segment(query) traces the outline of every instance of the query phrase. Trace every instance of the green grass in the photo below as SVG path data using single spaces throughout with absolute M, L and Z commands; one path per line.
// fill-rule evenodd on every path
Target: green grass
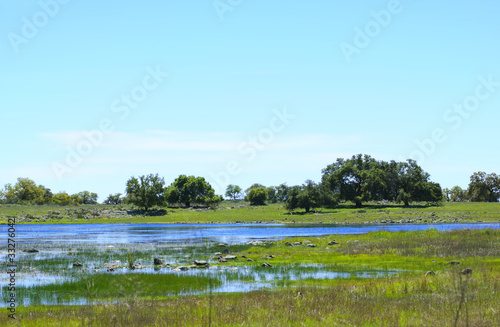
M 406 208 L 400 205 L 365 204 L 365 208 L 357 209 L 349 204 L 341 205 L 334 209 L 327 209 L 323 208 L 307 214 L 299 211 L 291 214 L 285 210 L 283 203 L 276 203 L 263 206 L 250 206 L 245 202 L 224 201 L 217 210 L 204 209 L 168 208 L 147 212 L 135 211 L 129 206 L 84 205 L 76 207 L 65 207 L 49 205 L 39 206 L 0 205 L 0 223 L 6 223 L 7 217 L 12 216 L 18 217 L 18 223 L 27 223 L 27 218 L 33 223 L 237 223 L 253 223 L 257 222 L 270 223 L 335 223 L 339 224 L 350 223 L 390 223 L 409 222 L 420 223 L 461 222 L 500 222 L 500 203 L 446 203 L 441 206 L 431 206 L 417 205 Z M 119 218 L 116 211 L 128 211 L 130 215 L 125 218 Z M 103 213 L 102 210 L 111 210 L 111 213 Z
M 111 301 L 119 299 L 142 298 L 157 298 L 175 295 L 183 292 L 206 291 L 209 285 L 217 286 L 221 284 L 220 279 L 203 276 L 190 276 L 178 274 L 149 274 L 145 273 L 123 274 L 113 274 L 99 273 L 92 275 L 88 275 L 76 281 L 67 281 L 63 283 L 45 285 L 26 288 L 20 287 L 16 290 L 16 296 L 20 298 L 29 297 L 32 305 L 40 304 L 42 300 L 51 300 L 57 302 L 66 302 L 77 301 L 83 299 L 87 301 Z
M 430 277 L 419 276 L 411 277 L 369 280 L 352 280 L 342 281 L 324 288 L 301 287 L 279 291 L 259 291 L 242 294 L 217 294 L 210 296 L 188 296 L 165 299 L 133 300 L 120 304 L 114 304 L 73 307 L 63 306 L 19 308 L 18 317 L 23 326 L 208 326 L 209 317 L 212 326 L 498 326 L 500 319 L 498 311 L 500 280 L 486 270 L 478 270 L 470 277 L 462 277 L 456 272 L 452 271 Z M 6 322 L 5 315 L 0 318 L 0 322 Z

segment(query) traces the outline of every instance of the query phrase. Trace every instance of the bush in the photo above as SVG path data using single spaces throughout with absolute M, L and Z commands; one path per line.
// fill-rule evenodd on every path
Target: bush
M 254 188 L 250 190 L 247 196 L 248 200 L 248 202 L 249 200 L 251 205 L 265 205 L 265 202 L 268 197 L 268 194 L 266 188 L 262 187 L 257 187 L 259 188 Z

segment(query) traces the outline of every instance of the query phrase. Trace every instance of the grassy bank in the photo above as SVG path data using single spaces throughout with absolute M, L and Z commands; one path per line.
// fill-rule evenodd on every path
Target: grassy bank
M 323 208 L 307 214 L 300 211 L 292 213 L 285 210 L 283 204 L 277 203 L 264 206 L 249 206 L 248 203 L 225 201 L 215 210 L 200 208 L 181 208 L 175 207 L 163 208 L 146 212 L 140 211 L 128 206 L 81 205 L 76 207 L 40 206 L 0 205 L 0 223 L 5 223 L 8 217 L 16 217 L 17 222 L 22 224 L 35 223 L 43 224 L 56 223 L 253 223 L 257 222 L 270 223 L 334 223 L 338 224 L 349 223 L 429 223 L 452 222 L 500 222 L 500 203 L 446 203 L 441 206 L 431 206 L 417 205 L 409 207 L 405 207 L 398 205 L 366 204 L 364 208 L 357 209 L 350 205 L 341 205 L 334 209 L 327 209 Z

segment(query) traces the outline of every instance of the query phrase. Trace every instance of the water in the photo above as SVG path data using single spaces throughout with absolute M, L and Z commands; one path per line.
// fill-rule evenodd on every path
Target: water
M 253 240 L 278 240 L 290 237 L 309 237 L 336 234 L 356 234 L 377 231 L 420 231 L 432 228 L 442 231 L 467 228 L 472 229 L 493 228 L 500 229 L 500 223 L 462 223 L 458 224 L 405 224 L 399 225 L 395 224 L 387 225 L 337 225 L 317 224 L 313 225 L 291 224 L 75 224 L 61 225 L 57 224 L 31 225 L 16 225 L 16 242 L 27 244 L 34 244 L 38 243 L 64 245 L 64 243 L 101 244 L 174 243 L 199 243 L 208 242 L 243 243 Z M 0 233 L 0 242 L 6 242 L 7 233 Z

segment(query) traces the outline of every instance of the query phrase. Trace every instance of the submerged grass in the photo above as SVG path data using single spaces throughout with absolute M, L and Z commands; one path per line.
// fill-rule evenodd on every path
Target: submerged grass
M 326 288 L 315 288 L 303 287 L 279 291 L 259 291 L 242 294 L 217 294 L 210 296 L 189 296 L 158 300 L 134 300 L 122 304 L 73 307 L 55 306 L 49 310 L 43 307 L 19 308 L 19 318 L 25 326 L 208 326 L 210 321 L 212 326 L 498 326 L 500 322 L 498 307 L 500 299 L 500 279 L 480 270 L 471 277 L 463 277 L 457 272 L 451 271 L 445 274 L 428 277 L 424 276 L 370 280 L 349 280 L 339 282 Z
M 30 287 L 18 287 L 16 290 L 16 297 L 20 300 L 25 298 L 29 300 L 30 305 L 36 305 L 44 302 L 71 303 L 84 301 L 86 303 L 93 301 L 112 301 L 131 298 L 156 298 L 175 295 L 184 293 L 204 291 L 208 289 L 209 284 L 217 286 L 221 284 L 221 280 L 210 276 L 191 276 L 175 274 L 145 274 L 141 273 L 127 274 L 113 274 L 100 273 L 92 275 L 88 275 L 75 281 L 67 281 L 62 283 L 36 286 Z M 7 293 L 4 293 L 5 300 L 7 300 Z

